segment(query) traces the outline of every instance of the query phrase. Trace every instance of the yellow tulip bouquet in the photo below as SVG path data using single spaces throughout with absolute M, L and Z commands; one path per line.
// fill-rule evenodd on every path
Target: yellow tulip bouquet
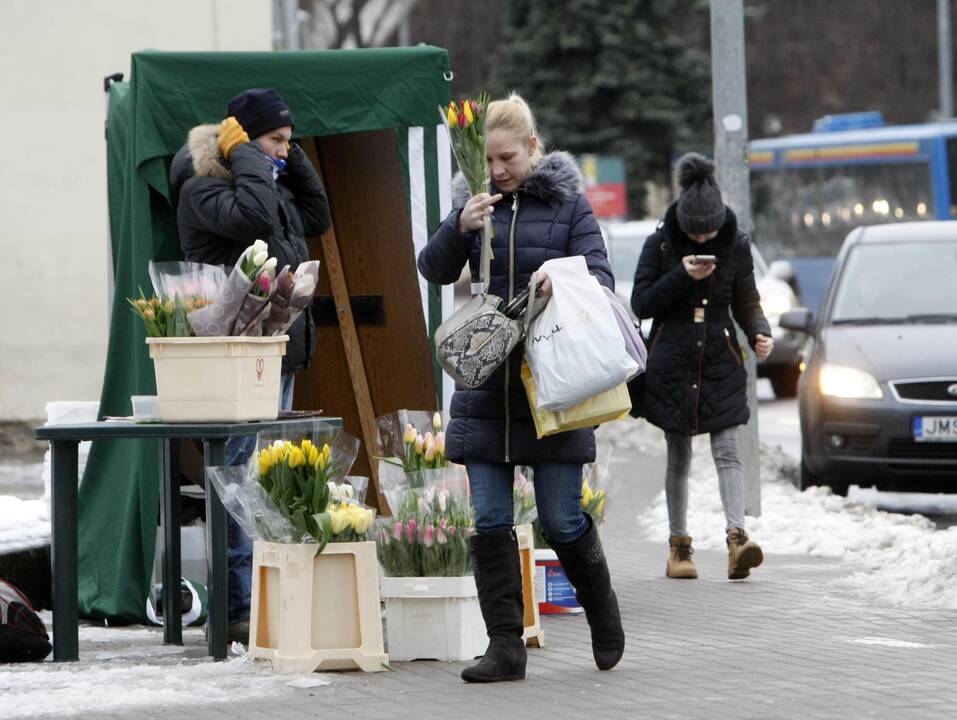
M 342 542 L 368 540 L 375 514 L 373 509 L 363 506 L 337 489 L 335 479 L 342 477 L 354 461 L 354 454 L 345 465 L 335 457 L 329 443 L 324 443 L 321 448 L 307 438 L 298 443 L 287 440 L 276 440 L 258 453 L 258 482 L 271 502 L 302 536 L 308 535 L 320 545 L 320 552 L 329 541 Z
M 597 526 L 601 526 L 605 520 L 609 496 L 614 494 L 617 489 L 614 483 L 609 483 L 608 462 L 586 464 L 583 468 L 581 491 L 581 506 L 583 511 L 590 515 Z M 534 496 L 533 468 L 523 466 L 517 468 L 513 489 L 513 498 L 515 510 L 515 525 L 532 523 L 536 548 L 546 548 L 550 547 L 545 539 L 537 513 Z
M 359 503 L 356 491 L 345 478 L 357 455 L 359 443 L 356 438 L 325 423 L 316 422 L 310 436 L 291 439 L 261 432 L 257 438 L 257 450 L 245 465 L 209 468 L 208 475 L 227 509 L 251 538 L 275 542 L 293 543 L 316 542 L 320 553 L 329 542 L 371 541 L 376 511 Z

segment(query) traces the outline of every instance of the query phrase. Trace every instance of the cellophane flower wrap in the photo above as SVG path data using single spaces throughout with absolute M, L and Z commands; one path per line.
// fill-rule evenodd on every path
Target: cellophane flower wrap
M 441 412 L 401 410 L 377 419 L 377 445 L 380 489 L 388 504 L 393 517 L 378 520 L 376 534 L 380 559 L 388 576 L 461 576 L 471 572 L 467 540 L 474 532 L 467 475 L 463 466 L 448 462 L 445 453 L 445 427 L 448 417 Z
M 485 147 L 485 119 L 490 98 L 487 93 L 481 93 L 478 97 L 449 102 L 448 106 L 440 109 L 440 114 L 449 133 L 450 143 L 458 165 L 466 180 L 471 196 L 489 191 L 489 172 Z
M 425 487 L 428 471 L 446 469 L 450 464 L 445 455 L 445 427 L 449 418 L 444 412 L 435 411 L 399 410 L 376 419 L 377 442 L 377 456 L 379 460 L 380 485 L 388 500 L 388 492 L 393 488 L 402 489 L 406 487 L 420 488 Z
M 227 509 L 251 538 L 284 543 L 318 543 L 320 553 L 328 542 L 371 540 L 374 524 L 375 512 L 358 501 L 358 494 L 345 478 L 358 453 L 359 441 L 347 433 L 324 422 L 309 423 L 308 428 L 293 435 L 265 431 L 256 436 L 255 451 L 243 465 L 208 468 L 208 474 Z
M 393 517 L 379 519 L 375 528 L 379 559 L 387 576 L 398 577 L 455 577 L 472 574 L 468 541 L 474 532 L 467 478 L 461 465 L 425 474 L 426 487 L 407 488 L 391 494 L 390 505 Z
M 263 323 L 263 335 L 273 336 L 284 334 L 312 300 L 318 283 L 320 261 L 315 260 L 301 263 L 294 272 L 286 265 L 275 278 L 275 288 L 270 300 L 269 312 Z
M 611 449 L 607 447 L 601 451 L 601 457 L 593 463 L 588 463 L 583 466 L 581 491 L 581 509 L 591 516 L 596 525 L 600 528 L 605 521 L 609 501 L 617 492 L 619 485 L 613 482 L 609 473 Z M 515 525 L 532 523 L 535 548 L 549 548 L 550 546 L 544 536 L 535 505 L 534 472 L 530 466 L 517 466 L 513 488 L 513 497 L 515 508 Z
M 261 319 L 267 310 L 268 298 L 273 284 L 277 260 L 268 256 L 268 244 L 261 240 L 257 240 L 244 250 L 220 287 L 211 305 L 189 316 L 195 335 L 202 337 L 239 335 L 257 320 Z M 269 286 L 264 289 L 259 278 L 263 274 L 271 276 Z
M 536 523 L 538 517 L 533 480 L 523 472 L 526 468 L 520 467 L 516 469 L 513 490 L 514 522 L 516 526 Z
M 140 288 L 139 298 L 127 298 L 132 310 L 143 320 L 147 337 L 189 337 L 195 335 L 187 316 L 212 304 L 226 276 L 221 267 L 191 262 L 151 262 L 149 264 L 149 273 L 155 294 L 148 298 Z

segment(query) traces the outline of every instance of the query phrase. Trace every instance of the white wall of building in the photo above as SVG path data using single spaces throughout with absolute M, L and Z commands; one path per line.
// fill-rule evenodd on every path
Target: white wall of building
M 47 400 L 99 400 L 107 345 L 107 248 L 108 224 L 104 130 L 105 104 L 102 82 L 105 75 L 122 71 L 128 80 L 131 53 L 144 49 L 191 51 L 218 50 L 271 50 L 272 0 L 0 0 L 0 273 L 3 302 L 0 311 L 0 421 L 42 418 Z

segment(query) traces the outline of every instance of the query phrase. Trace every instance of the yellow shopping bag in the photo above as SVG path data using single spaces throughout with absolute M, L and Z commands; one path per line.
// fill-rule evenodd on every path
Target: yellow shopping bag
M 631 405 L 626 382 L 616 387 L 580 402 L 566 409 L 558 411 L 548 411 L 538 410 L 536 406 L 537 389 L 534 378 L 528 365 L 523 362 L 521 376 L 526 391 L 538 438 L 566 431 L 596 426 L 603 423 L 628 417 Z

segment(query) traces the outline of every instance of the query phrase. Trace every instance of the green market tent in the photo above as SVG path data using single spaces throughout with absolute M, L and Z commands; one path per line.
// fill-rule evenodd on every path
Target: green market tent
M 130 81 L 112 86 L 107 121 L 109 208 L 114 287 L 108 354 L 100 410 L 101 417 L 130 415 L 130 395 L 155 393 L 153 367 L 146 348 L 142 323 L 127 307 L 126 298 L 149 290 L 148 261 L 181 259 L 168 180 L 168 165 L 192 126 L 220 120 L 229 99 L 244 88 L 275 87 L 294 112 L 297 136 L 324 136 L 372 130 L 394 130 L 402 169 L 414 245 L 417 252 L 447 210 L 450 166 L 447 137 L 436 108 L 449 102 L 449 68 L 446 50 L 421 47 L 310 52 L 218 53 L 139 52 L 132 56 Z M 158 470 L 159 444 L 155 441 L 101 441 L 91 449 L 79 497 L 79 608 L 84 616 L 131 621 L 145 621 L 145 601 L 152 571 L 159 498 Z M 427 287 L 420 278 L 420 292 L 429 327 L 433 329 L 442 318 L 440 290 Z

